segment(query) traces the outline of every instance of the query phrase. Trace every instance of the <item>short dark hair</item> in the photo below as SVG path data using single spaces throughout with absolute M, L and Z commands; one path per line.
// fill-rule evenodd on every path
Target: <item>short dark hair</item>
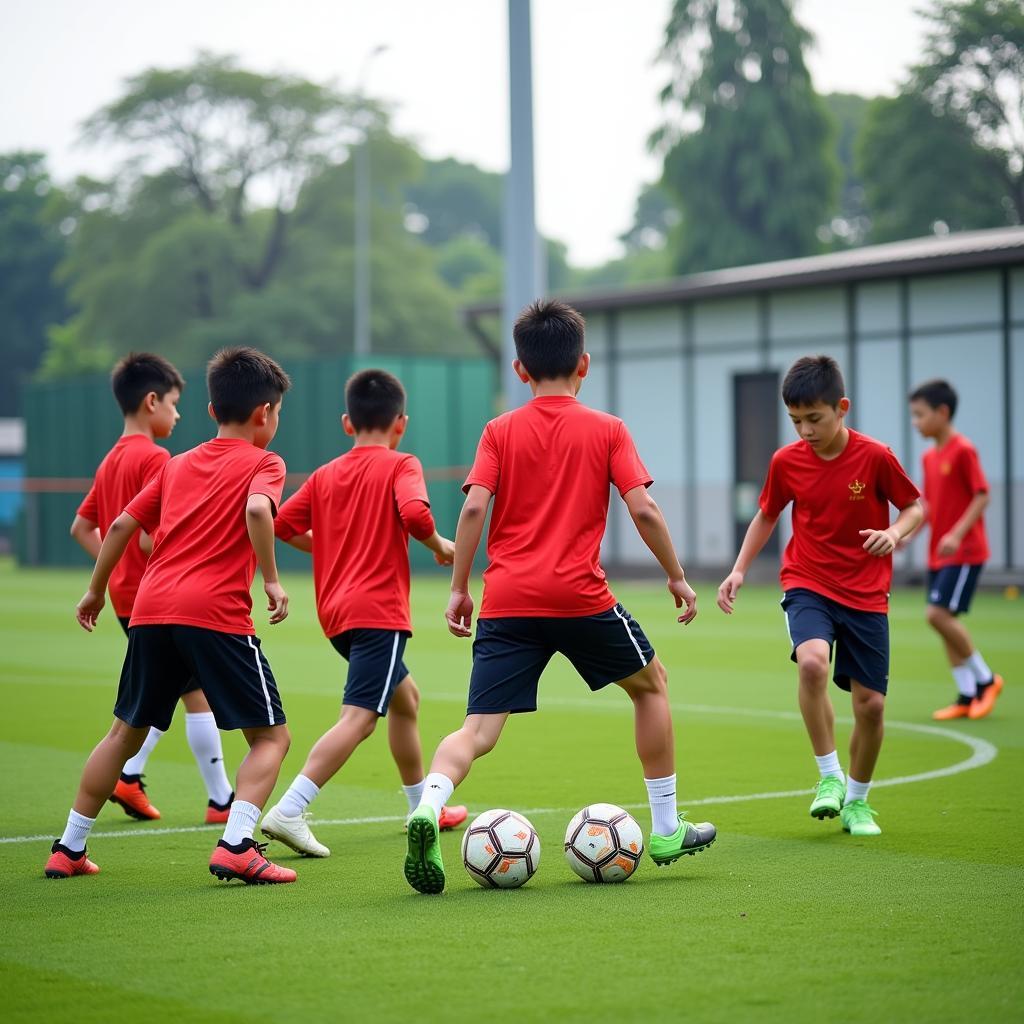
M 359 371 L 350 377 L 346 384 L 345 393 L 346 410 L 352 424 L 357 431 L 376 430 L 385 430 L 405 411 L 406 395 L 403 385 L 394 375 L 384 370 L 371 368 Z
M 136 413 L 147 394 L 154 392 L 161 399 L 173 389 L 184 390 L 184 381 L 178 370 L 168 361 L 158 355 L 144 352 L 131 352 L 116 363 L 111 374 L 111 385 L 116 400 L 124 415 Z
M 246 423 L 255 409 L 267 403 L 276 404 L 291 385 L 291 380 L 276 361 L 251 347 L 234 347 L 219 350 L 207 364 L 207 382 L 211 405 L 218 423 Z
M 938 409 L 942 405 L 946 405 L 949 410 L 949 414 L 951 421 L 956 413 L 958 401 L 957 393 L 950 383 L 944 379 L 933 379 L 918 386 L 909 396 L 910 401 L 921 400 L 934 409 Z
M 833 358 L 826 355 L 801 357 L 791 366 L 784 379 L 782 387 L 782 397 L 784 404 L 788 407 L 810 406 L 820 402 L 836 407 L 845 394 L 845 386 L 842 374 L 838 364 Z
M 553 379 L 572 376 L 584 351 L 585 322 L 580 313 L 567 304 L 556 300 L 538 300 L 526 307 L 518 316 L 513 327 L 513 335 L 518 358 L 533 380 Z

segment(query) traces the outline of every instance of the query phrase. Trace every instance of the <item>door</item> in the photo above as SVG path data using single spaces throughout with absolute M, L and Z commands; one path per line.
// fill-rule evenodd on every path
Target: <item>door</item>
M 758 507 L 758 500 L 771 458 L 778 446 L 779 428 L 780 383 L 778 372 L 765 372 L 735 374 L 733 379 L 734 411 L 734 508 L 736 549 L 738 550 L 746 530 Z M 769 553 L 778 554 L 778 531 L 772 534 L 764 550 Z

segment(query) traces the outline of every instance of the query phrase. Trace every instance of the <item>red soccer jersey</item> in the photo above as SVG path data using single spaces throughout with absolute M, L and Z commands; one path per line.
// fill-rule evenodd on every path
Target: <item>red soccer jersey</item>
M 579 617 L 603 613 L 616 604 L 598 558 L 607 520 L 610 483 L 622 493 L 653 483 L 622 420 L 591 409 L 569 396 L 538 396 L 524 406 L 487 423 L 480 441 L 475 461 L 463 489 L 480 484 L 494 495 L 488 539 L 488 560 L 480 617 Z
M 160 470 L 170 457 L 169 453 L 143 434 L 121 436 L 99 465 L 91 488 L 77 511 L 78 515 L 99 527 L 101 538 L 105 536 L 111 524 L 127 505 Z M 137 535 L 129 545 L 111 575 L 108 587 L 111 604 L 118 617 L 129 617 L 147 561 L 147 555 L 140 549 Z
M 312 529 L 314 578 L 318 616 L 328 638 L 358 627 L 412 632 L 409 601 L 410 577 L 408 548 L 409 526 L 430 506 L 421 464 L 415 457 L 377 445 L 358 446 L 315 471 L 282 507 L 274 528 L 283 541 Z M 413 527 L 414 535 L 424 539 L 434 532 L 433 520 Z
M 280 456 L 239 439 L 215 438 L 171 459 L 162 470 L 125 509 L 154 539 L 154 547 L 136 598 L 130 625 L 182 624 L 233 634 L 253 634 L 251 589 L 257 562 L 247 531 L 245 509 L 248 496 L 262 493 L 278 506 L 285 479 L 285 465 Z
M 976 450 L 969 440 L 960 434 L 954 434 L 942 448 L 934 447 L 923 454 L 924 490 L 930 527 L 929 550 L 929 568 L 935 570 L 950 565 L 968 564 L 973 565 L 985 563 L 990 555 L 983 518 L 979 518 L 968 531 L 957 551 L 951 556 L 938 556 L 937 549 L 939 540 L 952 529 L 977 493 L 988 493 L 989 487 Z
M 890 447 L 852 429 L 843 452 L 831 461 L 820 458 L 806 442 L 799 440 L 775 452 L 760 499 L 761 512 L 775 520 L 789 502 L 793 502 L 792 537 L 783 554 L 780 578 L 784 591 L 802 586 L 856 610 L 886 613 L 892 572 L 892 556 L 876 557 L 863 550 L 864 538 L 858 532 L 867 529 L 883 530 L 891 526 L 889 504 L 904 509 L 920 496 Z

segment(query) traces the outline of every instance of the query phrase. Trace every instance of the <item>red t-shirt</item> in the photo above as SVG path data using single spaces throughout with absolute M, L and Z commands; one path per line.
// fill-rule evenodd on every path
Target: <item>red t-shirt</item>
M 312 529 L 314 578 L 318 616 L 325 634 L 329 637 L 357 628 L 411 631 L 408 540 L 410 533 L 424 540 L 434 532 L 422 466 L 417 458 L 378 445 L 358 446 L 315 471 L 283 505 L 275 524 L 276 535 L 284 541 Z M 425 510 L 430 523 L 422 521 Z
M 990 554 L 983 517 L 979 518 L 968 531 L 957 551 L 951 556 L 938 556 L 937 549 L 939 540 L 953 528 L 977 493 L 988 493 L 989 487 L 976 450 L 969 440 L 960 434 L 954 434 L 942 448 L 934 447 L 923 454 L 924 490 L 930 527 L 929 550 L 929 569 L 936 570 L 945 566 L 965 564 L 976 565 L 987 561 Z
M 171 455 L 144 434 L 121 436 L 99 465 L 93 485 L 77 510 L 78 515 L 99 527 L 101 538 L 105 536 L 111 524 L 124 510 L 126 506 L 159 471 Z M 111 574 L 108 588 L 111 604 L 118 617 L 129 617 L 148 558 L 140 547 L 136 535 Z
M 891 526 L 889 504 L 904 509 L 920 496 L 890 447 L 851 429 L 844 452 L 832 460 L 822 459 L 801 439 L 775 452 L 760 499 L 761 512 L 775 520 L 789 502 L 793 501 L 792 536 L 783 555 L 780 579 L 784 590 L 804 587 L 854 609 L 875 612 L 887 612 L 892 570 L 892 556 L 876 557 L 863 550 L 864 538 L 858 532 L 865 529 L 883 530 Z
M 626 426 L 616 417 L 590 409 L 569 396 L 542 396 L 486 424 L 465 489 L 478 484 L 494 494 L 488 539 L 488 558 L 480 617 L 579 617 L 603 613 L 616 604 L 598 557 L 607 521 L 610 483 L 622 494 L 653 481 L 640 459 Z
M 241 439 L 215 438 L 169 460 L 161 471 L 125 509 L 154 538 L 154 547 L 136 597 L 130 625 L 182 624 L 233 634 L 254 634 L 250 591 L 256 568 L 256 557 L 247 532 L 245 509 L 249 495 L 266 494 L 277 508 L 283 488 L 286 470 L 282 458 Z

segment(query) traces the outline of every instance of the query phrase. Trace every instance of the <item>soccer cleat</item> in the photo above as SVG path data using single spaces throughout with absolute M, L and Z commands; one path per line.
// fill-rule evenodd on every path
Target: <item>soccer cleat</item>
M 438 820 L 432 808 L 422 805 L 410 816 L 407 827 L 407 838 L 408 850 L 404 867 L 405 876 L 410 885 L 419 892 L 429 894 L 440 894 L 443 890 L 446 882 L 439 838 Z
M 994 674 L 992 682 L 984 686 L 977 699 L 972 702 L 968 712 L 968 717 L 973 720 L 979 719 L 988 715 L 994 707 L 996 700 L 1003 689 L 1004 683 L 1002 677 Z
M 715 826 L 708 822 L 694 823 L 686 821 L 684 812 L 678 815 L 679 827 L 673 835 L 667 837 L 651 833 L 648 848 L 651 857 L 658 866 L 665 866 L 674 862 L 684 855 L 693 855 L 706 849 L 715 841 L 717 833 Z
M 468 815 L 467 807 L 461 805 L 443 806 L 438 819 L 438 826 L 441 831 L 447 831 L 455 829 L 465 821 Z M 412 816 L 412 812 L 406 819 L 404 829 L 407 833 L 408 827 L 408 823 Z
M 881 830 L 874 820 L 876 813 L 867 803 L 865 799 L 851 801 L 843 807 L 840 816 L 843 830 L 854 836 L 873 836 L 881 834 Z
M 234 799 L 234 792 L 232 792 L 228 800 L 223 804 L 219 804 L 211 799 L 208 802 L 205 814 L 205 824 L 223 824 L 227 822 L 230 812 L 231 805 Z
M 264 815 L 260 826 L 261 832 L 267 837 L 278 841 L 304 856 L 323 858 L 330 856 L 330 849 L 319 842 L 312 833 L 307 823 L 308 814 L 304 813 L 294 817 L 284 816 L 276 805 Z
M 294 870 L 277 866 L 268 860 L 264 855 L 266 844 L 258 844 L 251 838 L 232 848 L 222 840 L 218 841 L 209 863 L 209 872 L 221 880 L 239 879 L 248 884 L 267 884 L 290 883 L 296 881 L 297 876 Z
M 142 776 L 126 776 L 122 775 L 116 784 L 109 801 L 122 807 L 127 815 L 138 820 L 155 820 L 161 817 L 160 812 L 150 802 L 145 792 L 146 787 L 142 780 Z
M 97 865 L 89 860 L 85 850 L 79 853 L 75 853 L 56 840 L 51 847 L 51 854 L 44 868 L 45 877 L 56 879 L 67 878 L 76 875 L 89 875 L 99 873 L 100 869 Z
M 953 703 L 943 708 L 936 710 L 932 715 L 932 719 L 941 721 L 969 717 L 969 713 L 973 702 L 973 698 L 962 696 Z
M 845 782 L 837 776 L 827 776 L 819 780 L 816 790 L 816 794 L 809 811 L 810 815 L 819 820 L 836 817 L 840 812 L 843 805 L 845 794 Z

